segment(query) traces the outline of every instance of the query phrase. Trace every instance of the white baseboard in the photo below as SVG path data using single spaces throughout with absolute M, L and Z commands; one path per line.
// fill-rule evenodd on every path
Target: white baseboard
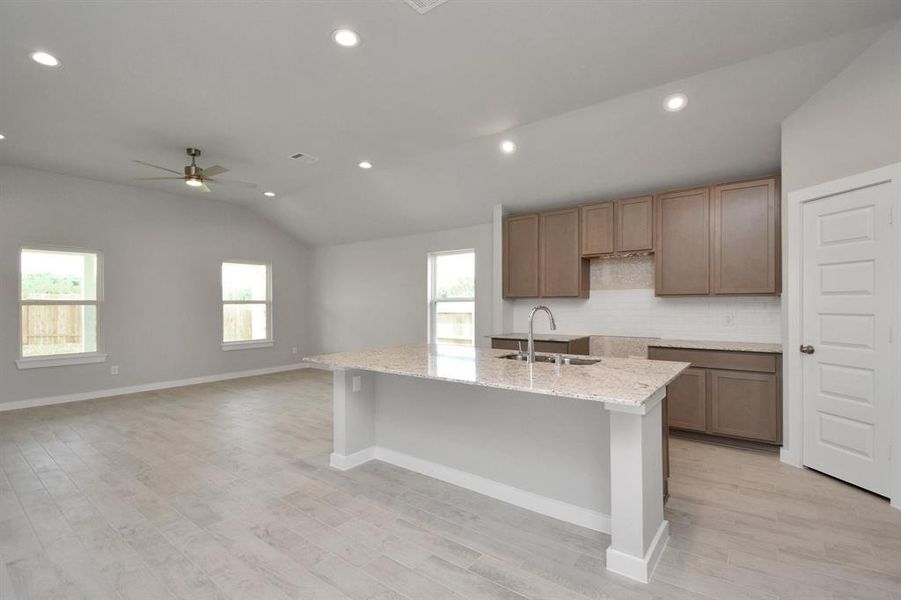
M 451 467 L 378 446 L 374 446 L 347 456 L 331 455 L 330 463 L 335 469 L 346 470 L 373 459 L 378 460 L 437 479 L 528 510 L 583 527 L 609 534 L 611 530 L 610 515 L 537 494 Z
M 376 447 L 369 447 L 349 455 L 340 455 L 333 452 L 330 456 L 330 467 L 344 471 L 348 470 L 375 459 Z
M 296 363 L 289 365 L 223 373 L 178 380 L 174 380 L 78 393 L 8 402 L 0 402 L 0 412 L 13 410 L 89 400 L 186 386 L 256 376 L 314 367 L 309 363 Z
M 669 539 L 669 523 L 665 519 L 659 527 L 644 557 L 633 556 L 608 547 L 606 551 L 606 569 L 642 583 L 649 582 Z

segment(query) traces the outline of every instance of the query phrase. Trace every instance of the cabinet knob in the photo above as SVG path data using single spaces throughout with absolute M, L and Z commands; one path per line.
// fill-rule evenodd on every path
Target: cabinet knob
M 801 345 L 800 348 L 800 352 L 811 355 L 814 354 L 815 350 L 813 346 L 809 345 Z

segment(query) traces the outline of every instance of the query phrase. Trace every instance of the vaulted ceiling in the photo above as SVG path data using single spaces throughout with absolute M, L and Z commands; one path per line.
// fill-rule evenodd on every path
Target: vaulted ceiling
M 212 196 L 257 210 L 311 246 L 488 222 L 494 203 L 523 208 L 649 191 L 662 187 L 775 171 L 779 169 L 779 125 L 782 119 L 845 66 L 901 16 L 901 3 L 894 0 L 753 1 L 592 2 L 557 0 L 502 2 L 451 0 L 421 16 L 402 0 L 321 2 L 64 2 L 4 0 L 0 5 L 0 133 L 0 162 L 195 196 L 197 192 L 178 182 L 135 182 L 132 178 L 156 174 L 132 162 L 135 158 L 180 169 L 186 145 L 204 149 L 202 164 L 222 164 L 232 170 L 227 176 L 259 183 L 259 191 L 216 187 Z M 343 26 L 359 32 L 362 42 L 354 49 L 336 47 L 330 33 Z M 680 90 L 690 97 L 686 110 L 671 114 L 661 110 L 663 96 Z M 60 68 L 43 68 L 30 61 L 30 51 L 50 51 L 62 61 Z M 497 143 L 507 137 L 518 143 L 515 155 L 501 155 Z M 305 165 L 288 157 L 298 151 L 319 157 L 316 165 Z M 364 158 L 375 165 L 365 172 L 356 166 Z M 275 199 L 261 196 L 264 188 L 277 192 Z

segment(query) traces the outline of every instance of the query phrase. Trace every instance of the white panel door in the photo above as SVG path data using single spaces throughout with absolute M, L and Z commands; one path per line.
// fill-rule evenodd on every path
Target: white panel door
M 879 494 L 888 495 L 890 486 L 891 403 L 893 374 L 891 365 L 893 316 L 891 303 L 895 288 L 896 262 L 893 249 L 890 185 L 877 184 L 809 201 L 803 207 L 803 303 L 802 344 L 812 346 L 813 354 L 803 354 L 804 458 L 805 465 Z

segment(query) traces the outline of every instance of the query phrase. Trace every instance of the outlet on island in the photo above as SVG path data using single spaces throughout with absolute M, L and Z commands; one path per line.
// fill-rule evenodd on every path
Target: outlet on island
M 110 374 L 113 375 L 118 375 L 119 373 L 119 366 L 117 365 L 112 365 L 110 368 Z

